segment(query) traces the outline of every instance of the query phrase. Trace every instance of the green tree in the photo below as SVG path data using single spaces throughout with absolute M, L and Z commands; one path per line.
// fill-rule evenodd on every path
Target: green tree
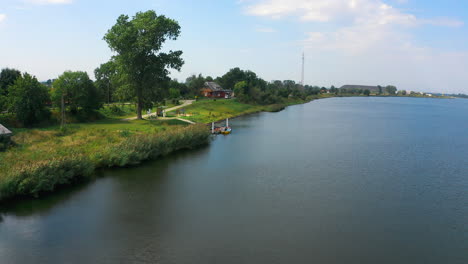
M 108 62 L 103 64 L 96 68 L 94 72 L 96 80 L 96 86 L 100 92 L 104 97 L 106 102 L 109 103 L 113 101 L 113 95 L 116 89 L 116 82 L 118 81 L 117 72 L 117 64 L 112 60 Z
M 176 40 L 180 34 L 180 26 L 175 20 L 167 18 L 162 15 L 157 15 L 155 11 L 150 10 L 146 12 L 139 12 L 130 20 L 128 16 L 122 15 L 117 19 L 117 23 L 108 31 L 104 37 L 112 51 L 118 54 L 113 58 L 121 65 L 127 81 L 128 87 L 137 99 L 137 111 L 138 119 L 142 119 L 142 109 L 151 105 L 155 101 L 163 99 L 164 92 L 160 90 L 167 89 L 169 68 L 180 70 L 183 64 L 183 60 L 181 59 L 182 51 L 170 51 L 167 53 L 161 52 L 163 44 L 167 39 Z
M 12 110 L 16 115 L 17 119 L 25 126 L 30 126 L 41 122 L 49 118 L 50 113 L 45 104 L 50 101 L 47 87 L 38 82 L 36 78 L 24 72 L 23 76 L 20 76 L 9 88 L 9 93 L 8 100 Z
M 397 91 L 397 88 L 394 86 L 390 85 L 386 87 L 385 90 L 388 94 L 393 95 L 395 95 Z
M 233 90 L 236 97 L 240 102 L 248 102 L 250 99 L 250 94 L 249 96 L 250 91 L 250 87 L 248 85 L 246 81 L 239 81 L 241 82 L 236 83 Z
M 5 68 L 1 70 L 0 75 L 0 112 L 8 109 L 8 101 L 7 97 L 8 93 L 8 88 L 21 76 L 21 72 L 15 69 Z
M 364 91 L 364 95 L 369 96 L 370 96 L 370 91 L 371 90 L 367 89 L 365 90 Z
M 170 88 L 169 91 L 169 95 L 170 99 L 179 99 L 181 95 L 180 92 L 181 91 L 176 88 Z
M 246 76 L 244 71 L 237 67 L 230 70 L 216 81 L 225 89 L 228 89 L 233 90 L 235 85 L 239 82 L 242 81 L 247 81 Z
M 20 76 L 21 78 L 21 73 L 19 70 L 7 68 L 4 68 L 0 73 L 0 95 L 7 95 L 8 91 L 8 87 L 13 84 Z
M 62 105 L 62 99 L 69 106 L 72 113 L 76 114 L 81 107 L 86 113 L 101 107 L 100 95 L 92 80 L 91 80 L 86 72 L 76 71 L 77 72 L 66 71 L 54 81 L 52 91 L 52 99 L 55 105 L 60 106 Z
M 200 94 L 200 90 L 203 88 L 206 81 L 204 77 L 200 74 L 198 76 L 196 75 L 192 75 L 187 78 L 185 83 L 187 86 L 189 90 L 191 95 L 195 96 Z

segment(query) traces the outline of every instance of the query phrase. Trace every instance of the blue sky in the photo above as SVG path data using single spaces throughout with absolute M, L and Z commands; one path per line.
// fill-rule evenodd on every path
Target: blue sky
M 394 84 L 400 89 L 435 92 L 468 92 L 468 1 L 452 0 L 293 0 L 202 0 L 196 1 L 176 0 L 0 0 L 0 67 L 14 67 L 35 75 L 42 80 L 55 78 L 65 70 L 85 70 L 91 74 L 95 68 L 113 56 L 102 37 L 120 14 L 134 15 L 137 11 L 152 10 L 178 20 L 182 28 L 182 34 L 179 40 L 167 43 L 166 49 L 181 49 L 184 53 L 185 64 L 181 72 L 173 72 L 172 76 L 182 81 L 191 74 L 201 74 L 216 77 L 235 67 L 253 70 L 266 80 L 283 79 L 300 80 L 301 53 L 306 52 L 305 82 L 309 84 L 323 86 L 351 84 Z

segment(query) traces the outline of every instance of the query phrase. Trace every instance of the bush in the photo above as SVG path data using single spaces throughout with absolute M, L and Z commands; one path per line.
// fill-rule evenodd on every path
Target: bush
M 6 150 L 11 144 L 11 137 L 9 136 L 0 136 L 0 152 Z

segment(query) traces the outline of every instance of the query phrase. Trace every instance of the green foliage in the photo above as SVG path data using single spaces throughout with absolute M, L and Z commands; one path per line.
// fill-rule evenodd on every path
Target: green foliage
M 388 94 L 393 95 L 395 95 L 397 91 L 397 88 L 394 86 L 390 85 L 386 87 L 385 90 Z
M 86 72 L 76 71 L 77 72 L 67 71 L 62 74 L 58 79 L 54 81 L 51 95 L 53 103 L 60 108 L 61 106 L 62 95 L 66 105 L 69 106 L 72 113 L 77 115 L 79 107 L 80 108 L 87 112 L 101 108 L 101 98 L 102 98 L 92 80 L 91 80 Z
M 21 195 L 38 197 L 41 193 L 53 191 L 63 185 L 72 184 L 77 181 L 89 179 L 96 168 L 120 166 L 135 164 L 147 159 L 153 159 L 180 149 L 193 148 L 209 142 L 210 134 L 205 125 L 186 126 L 177 121 L 164 122 L 158 121 L 119 122 L 114 123 L 96 124 L 74 126 L 68 126 L 67 131 L 53 130 L 29 130 L 15 135 L 15 140 L 19 143 L 19 147 L 14 147 L 5 152 L 0 154 L 0 200 L 6 199 Z
M 93 165 L 88 158 L 80 155 L 72 155 L 70 156 L 56 158 L 39 162 L 34 162 L 21 168 L 17 171 L 13 172 L 10 177 L 0 183 L 0 200 L 17 196 L 30 196 L 37 197 L 40 193 L 53 191 L 57 186 L 69 184 L 85 177 L 89 177 L 94 169 Z
M 180 149 L 188 149 L 196 147 L 200 145 L 208 143 L 209 137 L 209 130 L 203 125 L 196 125 L 194 126 L 190 126 L 182 130 L 177 131 L 168 131 L 155 135 L 147 134 L 130 137 L 122 143 L 111 148 L 106 158 L 101 164 L 109 167 L 112 166 L 124 166 L 137 164 L 144 160 L 150 159 L 154 159 L 160 156 L 166 155 Z
M 179 70 L 183 64 L 181 57 L 182 51 L 170 51 L 167 53 L 161 52 L 162 46 L 167 39 L 176 40 L 180 33 L 180 27 L 177 22 L 162 15 L 157 15 L 155 11 L 151 11 L 137 13 L 131 20 L 128 16 L 122 15 L 118 18 L 116 23 L 107 33 L 104 37 L 110 48 L 118 54 L 113 58 L 121 67 L 122 73 L 128 85 L 126 88 L 132 90 L 137 99 L 137 115 L 140 120 L 142 117 L 142 109 L 151 107 L 154 102 L 162 101 L 167 90 L 169 68 Z
M 181 97 L 180 91 L 178 89 L 174 88 L 170 88 L 169 91 L 169 98 L 173 99 L 177 99 Z
M 2 95 L 6 96 L 8 93 L 8 89 L 10 85 L 14 84 L 15 81 L 20 77 L 21 77 L 21 73 L 19 70 L 7 68 L 5 68 L 1 70 L 0 75 L 0 95 Z
M 0 75 L 0 112 L 4 111 L 8 109 L 8 97 L 7 99 L 9 86 L 11 86 L 20 76 L 21 78 L 21 72 L 15 69 L 13 69 L 5 68 L 1 70 Z
M 0 134 L 0 152 L 5 150 L 9 147 L 12 142 L 11 141 L 11 137 L 9 136 L 1 136 Z
M 364 95 L 369 96 L 370 96 L 370 91 L 371 90 L 367 89 L 364 91 Z
M 188 96 L 195 96 L 200 95 L 200 91 L 204 86 L 204 85 L 207 80 L 200 74 L 198 76 L 196 75 L 192 75 L 187 78 L 185 82 L 185 84 L 187 88 L 187 92 L 185 93 L 184 93 L 181 91 L 183 95 Z
M 37 79 L 29 74 L 25 73 L 16 80 L 14 84 L 9 87 L 8 101 L 12 111 L 16 114 L 17 119 L 25 126 L 31 126 L 39 123 L 49 118 L 50 114 L 49 110 L 46 108 L 46 104 L 50 99 L 47 88 L 43 85 L 39 83 Z
M 118 67 L 114 60 L 108 62 L 100 65 L 100 67 L 96 68 L 94 72 L 96 80 L 95 84 L 100 93 L 108 104 L 114 100 L 114 94 L 117 86 L 118 80 L 118 73 L 117 69 Z
M 3 95 L 0 94 L 0 113 L 5 110 L 7 109 L 8 101 L 8 100 L 7 96 Z
M 131 134 L 132 133 L 128 130 L 124 130 L 120 131 L 120 136 L 123 137 L 128 138 Z
M 255 87 L 261 90 L 265 89 L 267 85 L 267 82 L 260 78 L 253 72 L 248 70 L 246 71 L 242 70 L 239 68 L 233 68 L 221 77 L 216 79 L 218 83 L 225 89 L 233 90 L 236 84 L 241 81 L 245 81 L 249 87 Z
M 241 82 L 237 82 L 234 87 L 234 92 L 239 101 L 248 101 L 249 99 L 250 90 L 248 85 L 246 81 L 239 81 Z

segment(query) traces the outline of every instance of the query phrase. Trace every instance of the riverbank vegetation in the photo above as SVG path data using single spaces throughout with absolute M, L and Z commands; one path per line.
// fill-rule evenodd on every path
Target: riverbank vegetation
M 316 99 L 331 97 L 327 95 L 318 95 L 316 96 L 311 96 L 304 100 L 299 98 L 285 100 L 279 103 L 266 105 L 242 103 L 235 99 L 228 100 L 220 99 L 212 99 L 200 100 L 184 108 L 184 114 L 180 114 L 182 118 L 198 123 L 207 123 L 216 122 L 228 118 L 232 118 L 244 115 L 261 112 L 276 112 L 282 110 L 289 105 L 300 104 Z M 169 116 L 175 116 L 177 112 L 170 112 Z
M 14 135 L 15 147 L 6 152 L 0 153 L 0 200 L 17 196 L 37 196 L 44 192 L 52 191 L 62 185 L 89 178 L 92 172 L 97 168 L 132 165 L 148 159 L 154 159 L 177 150 L 191 148 L 208 143 L 210 134 L 205 125 L 194 125 L 188 126 L 178 120 L 162 121 L 154 121 L 137 120 L 126 122 L 122 121 L 104 122 L 67 126 L 66 130 L 59 127 L 44 129 L 25 129 Z

